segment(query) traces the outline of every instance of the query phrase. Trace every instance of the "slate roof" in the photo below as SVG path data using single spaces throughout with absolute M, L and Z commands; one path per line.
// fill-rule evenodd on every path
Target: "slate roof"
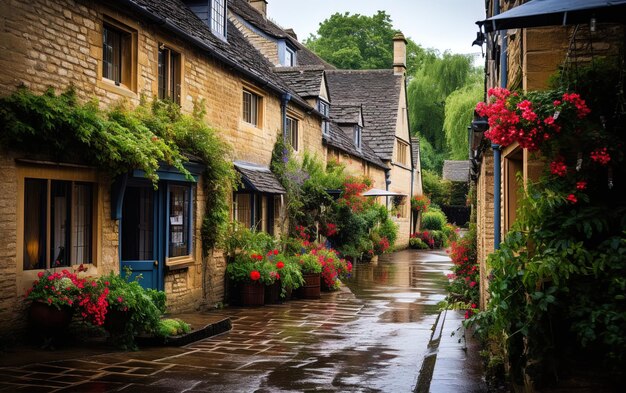
M 361 119 L 361 111 L 362 109 L 360 104 L 340 104 L 331 104 L 330 115 L 331 119 L 340 124 L 362 124 Z
M 297 93 L 304 98 L 311 97 L 318 97 L 320 92 L 324 73 L 324 69 L 318 66 L 307 66 L 305 67 L 277 67 L 273 69 L 279 76 L 286 83 Z
M 234 164 L 236 170 L 242 174 L 245 185 L 251 187 L 253 191 L 257 191 L 262 193 L 281 194 L 285 194 L 286 190 L 282 186 L 274 174 L 270 170 L 269 168 L 255 164 L 241 161 L 235 161 Z
M 116 0 L 123 5 L 134 5 L 135 10 L 153 19 L 159 25 L 183 39 L 192 40 L 193 44 L 203 49 L 204 53 L 240 71 L 280 94 L 284 92 L 292 93 L 294 102 L 309 109 L 308 103 L 296 95 L 294 91 L 273 72 L 273 65 L 252 46 L 232 23 L 228 21 L 227 30 L 227 41 L 223 41 L 214 35 L 206 24 L 202 21 L 180 0 Z
M 469 160 L 457 161 L 445 160 L 443 166 L 442 179 L 457 182 L 469 182 L 469 176 L 470 164 Z
M 382 160 L 391 160 L 394 146 L 398 106 L 403 79 L 401 75 L 394 75 L 393 69 L 387 70 L 326 70 L 329 93 L 332 98 L 331 107 L 331 114 L 333 109 L 333 102 L 357 102 L 362 104 L 365 123 L 363 133 L 363 139 Z
M 322 135 L 323 142 L 333 147 L 343 151 L 351 155 L 358 157 L 383 169 L 387 169 L 387 167 L 367 144 L 363 143 L 361 151 L 359 152 L 354 144 L 352 133 L 354 129 L 345 130 L 336 123 L 331 121 L 329 129 L 329 135 Z
M 418 160 L 420 156 L 420 142 L 418 137 L 410 137 L 411 141 L 412 157 L 413 167 L 416 168 L 418 167 Z
M 228 3 L 229 9 L 234 13 L 238 15 L 246 21 L 268 35 L 275 38 L 288 40 L 290 44 L 297 48 L 297 62 L 299 66 L 312 65 L 322 66 L 326 69 L 334 69 L 335 67 L 320 58 L 299 42 L 284 29 L 265 17 L 253 7 L 245 0 L 230 0 Z

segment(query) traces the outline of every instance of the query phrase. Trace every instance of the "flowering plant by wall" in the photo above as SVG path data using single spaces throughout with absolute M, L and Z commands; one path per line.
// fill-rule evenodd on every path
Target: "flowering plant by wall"
M 38 279 L 34 281 L 31 287 L 26 291 L 25 298 L 29 300 L 42 302 L 54 306 L 59 309 L 64 306 L 73 306 L 84 285 L 84 279 L 79 279 L 76 274 L 65 269 L 60 272 L 47 271 L 38 273 Z
M 411 209 L 415 212 L 426 212 L 428 209 L 430 205 L 430 200 L 426 195 L 423 195 L 419 196 L 414 196 L 411 200 Z

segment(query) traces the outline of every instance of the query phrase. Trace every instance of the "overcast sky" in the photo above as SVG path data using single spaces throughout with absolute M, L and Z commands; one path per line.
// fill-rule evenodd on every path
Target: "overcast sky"
M 293 28 L 301 41 L 317 31 L 320 22 L 337 12 L 371 16 L 379 10 L 384 10 L 391 17 L 394 28 L 398 29 L 423 47 L 437 49 L 441 52 L 448 50 L 453 53 L 475 53 L 481 51 L 477 46 L 471 47 L 471 43 L 475 39 L 478 28 L 475 22 L 485 18 L 484 0 L 268 0 L 268 17 L 284 28 Z

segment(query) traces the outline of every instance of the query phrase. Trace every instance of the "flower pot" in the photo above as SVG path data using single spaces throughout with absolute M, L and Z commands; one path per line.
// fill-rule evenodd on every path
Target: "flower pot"
M 106 313 L 104 322 L 103 326 L 106 331 L 110 333 L 111 336 L 118 336 L 122 334 L 126 331 L 126 327 L 130 320 L 131 316 L 131 312 L 114 309 L 109 308 Z
M 49 332 L 62 331 L 70 325 L 73 314 L 73 309 L 69 306 L 63 306 L 59 309 L 56 307 L 40 301 L 33 301 L 29 311 L 29 320 L 36 329 Z
M 320 273 L 315 273 L 311 274 L 307 273 L 302 275 L 305 283 L 300 289 L 300 297 L 304 299 L 318 299 L 321 297 L 320 286 Z
M 265 304 L 275 304 L 280 303 L 281 284 L 280 281 L 275 281 L 273 284 L 265 286 L 265 295 L 264 293 L 265 300 Z
M 72 320 L 74 309 L 69 306 L 63 306 L 59 309 L 56 307 L 40 301 L 33 301 L 29 310 L 28 315 L 30 325 L 33 332 L 33 337 L 37 337 L 43 342 L 42 349 L 55 349 L 55 342 L 60 341 L 59 338 L 65 333 Z
M 257 282 L 252 283 L 245 283 L 240 285 L 241 293 L 241 301 L 243 306 L 260 306 L 264 305 L 265 299 L 265 286 Z

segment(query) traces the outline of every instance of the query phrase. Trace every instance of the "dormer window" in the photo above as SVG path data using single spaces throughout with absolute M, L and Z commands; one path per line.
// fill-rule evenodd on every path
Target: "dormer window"
M 329 114 L 329 104 L 322 100 L 318 100 L 318 111 L 327 118 L 328 118 Z M 328 120 L 326 119 L 322 119 L 322 134 L 325 135 L 329 135 L 330 131 L 330 125 Z
M 210 27 L 214 34 L 220 37 L 225 38 L 226 34 L 226 0 L 212 0 L 210 3 Z
M 354 144 L 358 151 L 361 151 L 362 145 L 362 127 L 358 125 L 357 124 L 354 128 Z
M 283 65 L 290 67 L 296 65 L 294 64 L 295 56 L 295 52 L 289 48 L 286 48 L 285 51 L 285 64 Z

